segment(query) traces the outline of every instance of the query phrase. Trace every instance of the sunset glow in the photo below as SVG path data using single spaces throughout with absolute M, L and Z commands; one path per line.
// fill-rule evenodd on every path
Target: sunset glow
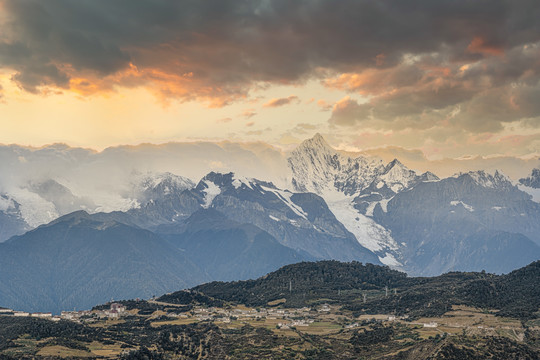
M 258 1 L 248 2 L 226 1 L 151 2 L 145 1 L 30 1 L 0 0 L 0 143 L 37 146 L 57 142 L 100 150 L 113 145 L 202 140 L 262 141 L 284 148 L 320 132 L 335 146 L 349 150 L 364 150 L 392 146 L 421 150 L 430 158 L 471 156 L 533 156 L 540 153 L 540 40 L 538 5 L 524 1 L 499 1 L 489 3 L 489 12 L 483 2 L 443 2 L 438 6 L 427 6 L 428 2 L 371 1 L 305 2 Z

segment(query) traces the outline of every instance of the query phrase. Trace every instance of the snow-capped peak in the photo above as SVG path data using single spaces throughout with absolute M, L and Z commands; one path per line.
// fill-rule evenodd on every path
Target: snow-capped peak
M 254 179 L 241 176 L 234 174 L 233 177 L 232 185 L 237 189 L 242 188 L 240 187 L 245 186 L 250 189 L 253 190 L 253 186 L 252 185 L 255 181 Z
M 391 189 L 396 193 L 406 188 L 417 179 L 417 175 L 414 171 L 410 170 L 403 165 L 399 160 L 395 159 L 385 167 L 385 172 L 378 178 L 382 181 Z
M 292 184 L 294 189 L 298 191 L 308 191 L 321 194 L 330 189 L 336 188 L 340 191 L 350 195 L 357 193 L 371 183 L 376 176 L 384 171 L 384 167 L 382 163 L 379 159 L 361 156 L 356 158 L 351 158 L 336 151 L 327 144 L 319 133 L 311 139 L 307 140 L 302 143 L 293 151 L 288 159 L 289 165 L 292 172 Z
M 322 136 L 321 134 L 317 133 L 310 139 L 305 140 L 299 145 L 299 149 L 303 148 L 305 149 L 306 148 L 315 150 L 319 151 L 324 150 L 331 153 L 335 153 L 335 151 L 326 141 Z
M 150 173 L 150 172 L 145 175 L 141 181 L 141 185 L 143 189 L 148 190 L 152 190 L 157 188 L 161 186 L 165 192 L 171 191 L 171 187 L 178 190 L 192 189 L 195 185 L 190 179 L 167 172 L 159 173 Z
M 513 186 L 511 180 L 505 175 L 497 170 L 492 174 L 489 173 L 483 170 L 477 171 L 471 171 L 465 174 L 461 173 L 457 177 L 467 176 L 471 178 L 477 185 L 487 188 L 498 189 L 508 188 Z

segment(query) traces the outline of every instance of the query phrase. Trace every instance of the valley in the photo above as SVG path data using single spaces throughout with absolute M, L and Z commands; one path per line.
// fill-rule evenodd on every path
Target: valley
M 481 296 L 476 301 L 480 306 L 471 306 L 466 298 L 453 298 L 452 302 L 462 302 L 447 307 L 436 315 L 425 316 L 431 312 L 425 308 L 433 300 L 409 306 L 407 311 L 392 310 L 378 311 L 385 303 L 390 304 L 404 290 L 388 291 L 388 286 L 376 286 L 377 279 L 382 276 L 382 283 L 388 283 L 394 274 L 383 268 L 364 268 L 356 264 L 319 262 L 289 266 L 279 271 L 289 274 L 304 272 L 306 265 L 329 276 L 320 287 L 309 279 L 304 285 L 309 291 L 300 305 L 289 295 L 297 290 L 289 284 L 270 300 L 255 306 L 248 305 L 250 297 L 265 298 L 256 288 L 241 291 L 247 301 L 231 301 L 210 297 L 199 289 L 183 290 L 147 300 L 126 300 L 107 303 L 86 311 L 65 312 L 56 320 L 11 315 L 5 311 L 0 316 L 0 356 L 5 359 L 26 357 L 156 359 L 258 359 L 262 358 L 331 359 L 365 358 L 370 359 L 437 359 L 474 358 L 536 359 L 540 353 L 540 326 L 537 306 L 535 312 L 521 313 L 516 317 L 503 314 L 505 306 L 486 307 L 488 299 Z M 351 266 L 365 275 L 362 287 L 338 292 L 337 296 L 329 296 L 326 289 L 334 283 L 331 279 L 342 277 L 342 271 L 350 270 Z M 530 302 L 537 294 L 528 294 L 515 287 L 512 296 Z M 264 288 L 273 288 L 277 271 L 260 279 Z M 538 262 L 520 271 L 530 273 L 538 280 Z M 221 284 L 233 290 L 237 282 Z M 344 279 L 342 285 L 353 280 L 352 276 Z M 419 278 L 417 287 L 427 287 Z M 503 294 L 494 294 L 491 299 L 499 299 Z M 350 306 L 355 303 L 361 304 L 360 308 Z

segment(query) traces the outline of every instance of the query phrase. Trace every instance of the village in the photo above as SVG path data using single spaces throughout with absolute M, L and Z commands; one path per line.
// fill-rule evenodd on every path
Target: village
M 305 307 L 296 309 L 275 307 L 265 308 L 248 308 L 243 306 L 224 308 L 197 306 L 186 312 L 159 312 L 155 315 L 150 317 L 165 317 L 173 319 L 183 319 L 188 322 L 211 321 L 227 324 L 234 322 L 243 322 L 267 320 L 272 321 L 279 321 L 275 324 L 277 329 L 289 329 L 293 327 L 307 327 L 317 321 L 321 321 L 324 316 L 338 311 L 338 307 L 323 304 L 315 308 Z M 121 303 L 111 302 L 108 309 L 98 310 L 62 311 L 60 315 L 54 315 L 50 312 L 37 312 L 33 313 L 8 309 L 0 309 L 0 316 L 32 317 L 45 319 L 53 321 L 67 320 L 77 322 L 93 322 L 97 320 L 111 320 L 118 319 L 124 316 L 137 315 L 137 310 L 128 310 Z M 166 306 L 178 306 L 174 304 L 163 303 L 151 299 L 148 303 Z M 396 316 L 388 316 L 381 320 L 392 321 L 396 320 Z M 347 329 L 357 327 L 359 323 L 344 325 Z
M 105 310 L 94 310 L 72 311 L 62 311 L 60 315 L 53 315 L 52 312 L 34 312 L 34 313 L 3 308 L 0 308 L 0 316 L 30 317 L 45 319 L 52 321 L 69 320 L 79 322 L 83 317 L 112 318 L 119 318 L 122 314 L 126 314 L 126 307 L 118 303 L 111 303 L 109 309 Z
M 402 322 L 414 327 L 427 336 L 439 334 L 458 334 L 464 331 L 476 333 L 492 333 L 504 331 L 509 332 L 518 339 L 522 338 L 523 329 L 519 322 L 508 319 L 499 319 L 492 315 L 488 315 L 476 309 L 464 307 L 456 307 L 443 317 L 435 318 L 422 318 L 411 322 L 406 315 L 401 317 L 382 314 L 353 316 L 349 313 L 343 313 L 339 306 L 326 304 L 322 304 L 311 307 L 294 308 L 268 307 L 249 308 L 241 305 L 221 307 L 194 306 L 188 311 L 184 311 L 181 305 L 165 303 L 151 299 L 140 304 L 152 304 L 167 311 L 157 310 L 145 315 L 141 315 L 138 308 L 127 309 L 121 302 L 109 302 L 101 310 L 62 311 L 60 315 L 54 315 L 49 312 L 37 312 L 33 313 L 0 308 L 0 316 L 31 317 L 55 321 L 65 320 L 88 324 L 106 322 L 121 322 L 123 317 L 133 316 L 144 316 L 155 327 L 172 324 L 185 324 L 208 321 L 224 327 L 233 327 L 248 324 L 255 326 L 271 327 L 276 331 L 287 331 L 296 330 L 304 332 L 327 333 L 361 327 L 367 322 Z

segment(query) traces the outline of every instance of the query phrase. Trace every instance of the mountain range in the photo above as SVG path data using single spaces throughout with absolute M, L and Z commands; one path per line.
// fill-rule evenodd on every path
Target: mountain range
M 415 172 L 396 159 L 386 163 L 379 158 L 364 154 L 351 155 L 331 148 L 319 134 L 304 142 L 288 154 L 286 171 L 275 166 L 272 178 L 286 181 L 253 178 L 234 172 L 211 171 L 198 180 L 180 173 L 131 170 L 129 179 L 114 182 L 109 200 L 101 191 L 94 196 L 81 190 L 82 185 L 67 179 L 65 174 L 52 174 L 15 187 L 2 186 L 0 196 L 0 238 L 6 242 L 0 244 L 0 304 L 31 311 L 82 308 L 114 298 L 145 297 L 214 280 L 228 281 L 255 278 L 287 264 L 315 260 L 357 261 L 388 266 L 415 276 L 432 276 L 455 270 L 507 273 L 540 258 L 540 201 L 536 196 L 540 171 L 536 168 L 529 177 L 514 182 L 500 172 L 473 171 L 442 178 L 429 171 Z M 72 162 L 94 156 L 89 152 L 61 160 Z M 115 177 L 114 172 L 103 176 Z

